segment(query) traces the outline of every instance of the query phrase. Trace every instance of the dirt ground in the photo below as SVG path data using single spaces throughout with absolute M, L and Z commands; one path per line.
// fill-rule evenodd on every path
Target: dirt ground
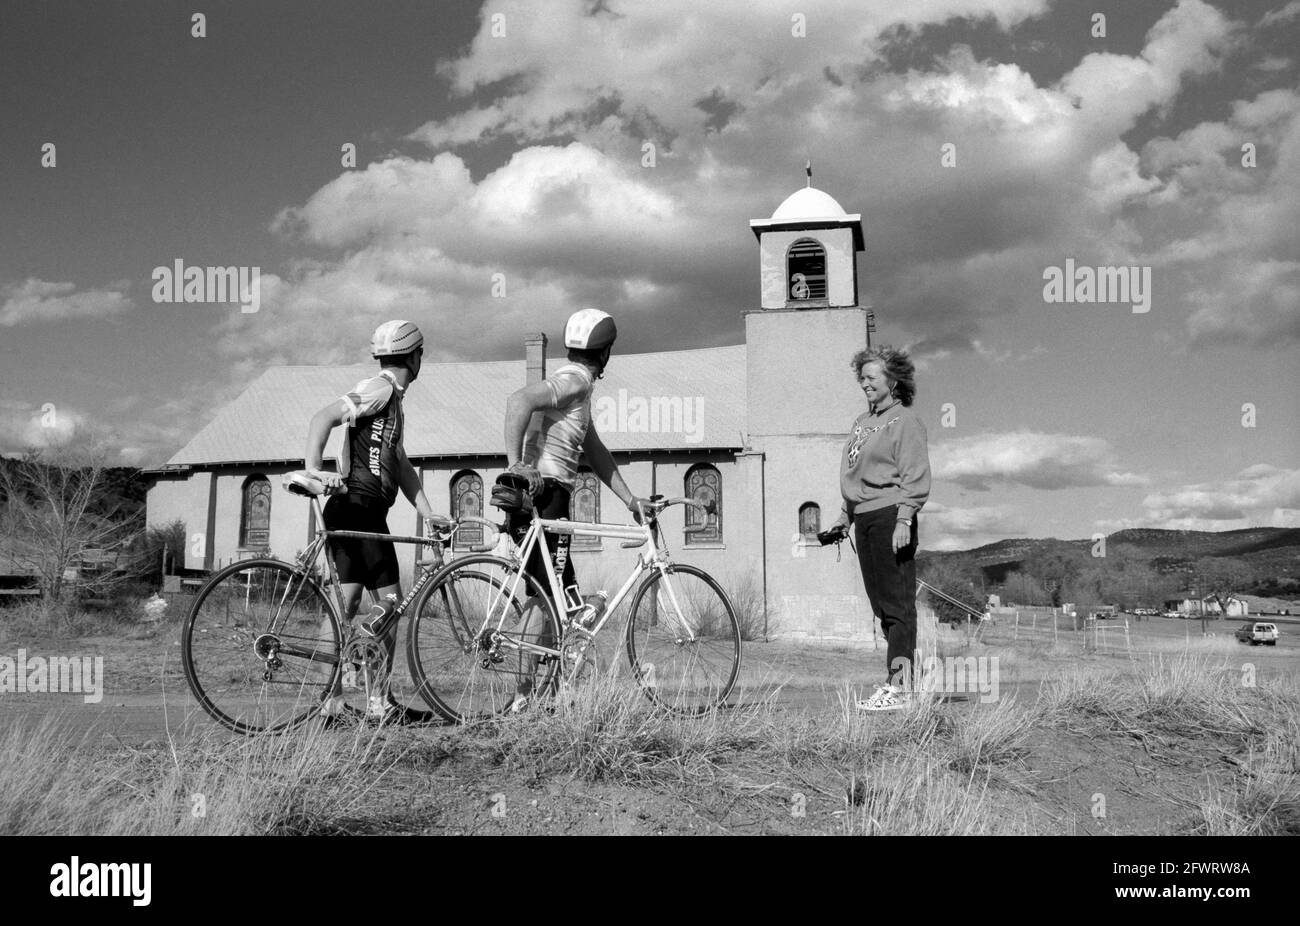
M 430 727 L 384 731 L 403 747 L 404 758 L 372 792 L 354 821 L 302 821 L 302 832 L 591 834 L 718 833 L 842 833 L 849 808 L 837 773 L 797 780 L 753 780 L 752 799 L 737 800 L 737 788 L 677 787 L 671 782 L 639 787 L 550 776 L 488 750 L 469 749 L 447 729 Z M 1226 778 L 1236 760 L 1224 743 L 1169 736 L 1155 742 L 1092 735 L 1086 728 L 1069 726 L 1034 731 L 1024 756 L 1009 766 L 985 798 L 1023 824 L 1021 831 L 1068 834 L 1177 833 L 1196 789 Z M 105 691 L 101 703 L 88 705 L 80 694 L 0 694 L 0 735 L 8 725 L 54 716 L 73 732 L 108 749 L 160 750 L 216 728 L 189 695 L 181 670 L 177 626 L 170 624 L 121 636 L 3 642 L 0 653 L 13 657 L 21 645 L 29 655 L 95 655 L 104 657 Z M 1087 652 L 1079 634 L 1002 626 L 982 628 L 977 640 L 947 627 L 939 629 L 939 653 L 997 658 L 1001 698 L 1032 704 L 1044 682 L 1076 668 L 1134 675 L 1145 660 L 1192 650 L 1209 658 L 1220 672 L 1241 673 L 1248 664 L 1260 681 L 1300 675 L 1300 633 L 1288 625 L 1276 647 L 1251 647 L 1231 640 L 1237 622 L 1221 622 L 1210 640 L 1188 622 L 1158 619 L 1131 626 L 1129 636 L 1111 629 L 1099 651 Z M 782 640 L 745 644 L 742 680 L 733 699 L 739 705 L 767 700 L 793 723 L 842 714 L 844 697 L 872 687 L 883 674 L 884 651 L 869 644 Z M 943 696 L 943 710 L 954 714 L 992 709 L 976 695 Z M 1109 795 L 1112 810 L 1102 820 L 1088 812 L 1090 798 L 1100 791 Z M 605 665 L 622 655 L 609 639 L 602 654 Z M 795 795 L 806 802 L 806 812 L 788 812 Z M 880 715 L 880 724 L 897 723 L 896 715 Z

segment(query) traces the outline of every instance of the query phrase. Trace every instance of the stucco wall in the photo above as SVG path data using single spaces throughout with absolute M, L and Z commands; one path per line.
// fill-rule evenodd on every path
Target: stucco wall
M 791 231 L 768 231 L 763 233 L 760 243 L 761 305 L 765 309 L 786 307 L 789 301 L 786 276 L 786 256 L 791 243 L 802 238 L 811 238 L 819 241 L 826 250 L 827 296 L 829 306 L 855 306 L 854 278 L 856 263 L 852 231 L 848 227 Z

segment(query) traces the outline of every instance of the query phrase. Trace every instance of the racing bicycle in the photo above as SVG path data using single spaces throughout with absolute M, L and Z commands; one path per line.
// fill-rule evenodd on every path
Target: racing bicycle
M 424 595 L 445 562 L 443 552 L 459 530 L 477 525 L 496 530 L 496 525 L 482 518 L 433 519 L 429 537 L 321 529 L 293 563 L 271 558 L 241 560 L 217 572 L 202 586 L 185 620 L 181 639 L 183 670 L 190 688 L 200 705 L 214 719 L 234 732 L 248 735 L 289 730 L 319 713 L 322 699 L 340 688 L 345 699 L 364 698 L 359 709 L 345 701 L 351 711 L 364 710 L 371 694 L 387 690 L 400 708 L 421 704 L 409 675 L 400 666 L 389 672 L 390 656 L 384 641 L 414 601 Z M 359 616 L 345 627 L 340 616 L 347 612 L 329 543 L 329 538 L 354 538 L 424 545 L 430 554 L 416 563 L 422 571 L 404 599 L 378 618 Z M 328 493 L 320 482 L 300 471 L 285 475 L 284 489 L 310 499 L 318 524 L 324 524 L 319 497 Z
M 736 682 L 741 662 L 741 631 L 734 607 L 720 584 L 701 568 L 672 561 L 658 519 L 669 506 L 690 506 L 710 515 L 714 507 L 689 498 L 652 497 L 645 503 L 642 524 L 617 524 L 540 518 L 535 509 L 527 532 L 510 556 L 473 554 L 452 560 L 419 589 L 407 628 L 407 664 L 422 698 L 454 724 L 489 718 L 511 708 L 522 691 L 532 698 L 554 692 L 561 682 L 574 681 L 593 671 L 595 654 L 594 640 L 625 599 L 632 598 L 625 630 L 626 655 L 634 678 L 651 702 L 677 714 L 698 715 L 725 704 Z M 600 613 L 560 585 L 544 532 L 620 539 L 624 548 L 643 548 L 629 576 Z M 524 568 L 535 548 L 540 548 L 546 574 L 537 577 Z M 703 523 L 685 528 L 688 533 L 705 530 Z

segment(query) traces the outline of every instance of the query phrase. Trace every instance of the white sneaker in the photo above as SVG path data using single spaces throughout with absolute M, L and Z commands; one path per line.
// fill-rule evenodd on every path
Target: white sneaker
M 529 706 L 531 699 L 530 695 L 522 694 L 516 694 L 514 698 L 506 710 L 507 713 L 517 714 L 525 711 Z
M 890 685 L 882 687 L 870 698 L 858 703 L 858 709 L 866 711 L 885 711 L 902 709 L 910 704 L 912 695 L 900 688 Z

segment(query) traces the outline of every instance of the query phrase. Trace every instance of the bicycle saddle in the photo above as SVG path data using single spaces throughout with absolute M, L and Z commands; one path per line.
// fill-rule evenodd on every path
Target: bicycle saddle
M 285 473 L 282 484 L 284 489 L 294 494 L 310 497 L 323 495 L 346 494 L 346 484 L 335 489 L 329 489 L 318 479 L 310 475 L 304 470 Z

